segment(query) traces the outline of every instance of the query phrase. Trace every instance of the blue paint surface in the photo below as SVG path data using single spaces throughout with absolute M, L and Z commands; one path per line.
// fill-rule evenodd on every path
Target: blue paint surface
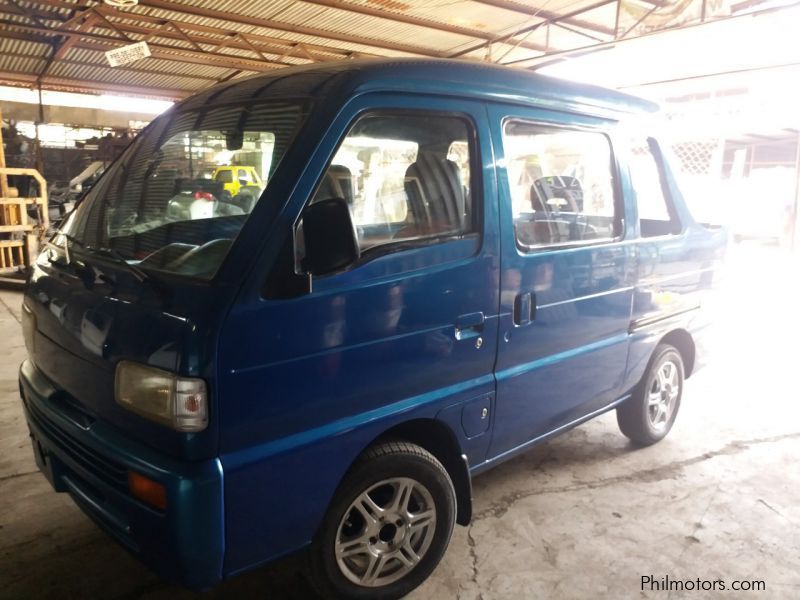
M 315 65 L 224 84 L 185 100 L 173 112 L 267 98 L 310 98 L 313 108 L 212 283 L 165 277 L 166 294 L 142 284 L 112 262 L 98 261 L 93 282 L 40 257 L 33 271 L 24 300 L 35 326 L 25 328 L 30 360 L 20 373 L 31 427 L 46 456 L 42 468 L 58 491 L 68 491 L 97 522 L 162 575 L 201 588 L 307 545 L 317 530 L 338 484 L 354 459 L 389 428 L 413 421 L 434 421 L 446 427 L 476 473 L 535 443 L 612 407 L 631 393 L 658 341 L 673 330 L 699 336 L 706 322 L 698 309 L 703 295 L 712 289 L 726 236 L 694 223 L 667 169 L 664 175 L 684 227 L 679 235 L 641 239 L 634 195 L 622 156 L 615 163 L 618 193 L 624 205 L 625 230 L 618 240 L 586 246 L 521 253 L 515 242 L 502 139 L 502 120 L 517 118 L 613 133 L 627 114 L 653 110 L 653 105 L 616 92 L 558 81 L 521 71 L 457 62 L 404 60 Z M 380 256 L 341 273 L 314 279 L 312 293 L 290 298 L 265 298 L 264 287 L 295 223 L 349 125 L 365 110 L 438 112 L 464 117 L 475 131 L 473 193 L 479 216 L 478 233 Z M 124 358 L 206 380 L 210 395 L 209 428 L 197 434 L 177 433 L 124 410 L 114 402 L 114 368 Z M 171 501 L 161 515 L 129 496 L 124 485 L 74 458 L 85 445 L 95 460 L 142 472 L 165 484 Z M 534 318 L 520 327 L 514 321 L 515 298 L 529 294 Z

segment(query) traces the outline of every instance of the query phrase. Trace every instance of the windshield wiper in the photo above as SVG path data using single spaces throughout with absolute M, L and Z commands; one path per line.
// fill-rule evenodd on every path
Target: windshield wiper
M 108 247 L 89 247 L 89 249 L 99 254 L 113 258 L 118 263 L 126 268 L 141 282 L 152 282 L 153 278 L 147 273 L 136 265 L 130 263 L 115 249 Z
M 86 245 L 80 240 L 62 231 L 58 230 L 56 234 L 61 236 L 64 238 L 64 242 L 62 246 L 65 254 L 65 259 L 67 264 L 71 266 L 71 261 L 68 242 L 71 242 L 76 245 L 86 250 Z M 58 247 L 58 245 L 52 242 L 53 245 Z
M 137 266 L 129 263 L 119 252 L 112 248 L 90 246 L 71 235 L 61 231 L 57 231 L 59 235 L 63 236 L 65 240 L 64 247 L 67 264 L 71 263 L 67 241 L 72 243 L 87 251 L 114 259 L 114 261 L 129 270 L 139 282 L 146 282 L 153 283 L 153 278 L 143 270 Z

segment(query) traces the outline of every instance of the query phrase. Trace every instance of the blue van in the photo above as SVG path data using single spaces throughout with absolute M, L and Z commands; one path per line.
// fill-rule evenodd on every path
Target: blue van
M 705 294 L 714 289 L 726 234 L 693 221 L 645 115 L 655 106 L 624 94 L 489 65 L 445 61 L 381 60 L 310 65 L 225 83 L 190 97 L 151 123 L 72 212 L 35 262 L 24 299 L 23 324 L 29 357 L 20 368 L 20 389 L 38 464 L 57 492 L 67 492 L 98 525 L 163 577 L 199 590 L 307 546 L 312 580 L 326 597 L 397 598 L 430 576 L 448 546 L 454 526 L 471 520 L 471 477 L 594 416 L 616 408 L 620 430 L 638 445 L 653 444 L 670 432 L 681 402 L 684 380 L 700 367 L 706 319 L 701 309 Z M 264 184 L 229 197 L 211 175 L 224 164 L 255 168 Z

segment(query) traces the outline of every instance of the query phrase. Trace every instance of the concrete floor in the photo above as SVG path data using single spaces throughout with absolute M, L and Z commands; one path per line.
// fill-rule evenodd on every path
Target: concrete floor
M 458 527 L 442 565 L 411 598 L 541 598 L 720 597 L 714 593 L 668 594 L 640 590 L 642 575 L 680 579 L 764 580 L 766 592 L 734 595 L 775 598 L 800 598 L 800 395 L 797 384 L 799 319 L 798 304 L 800 261 L 768 248 L 748 245 L 733 248 L 712 364 L 688 381 L 681 413 L 669 438 L 651 448 L 636 450 L 619 434 L 613 414 L 607 414 L 481 476 L 474 481 L 475 520 L 469 528 Z M 55 494 L 35 468 L 17 395 L 16 369 L 25 354 L 19 326 L 20 294 L 0 291 L 0 444 L 0 598 L 192 598 L 196 595 L 161 582 L 101 532 L 62 494 Z M 313 595 L 298 571 L 299 558 L 292 558 L 226 583 L 204 596 L 216 598 L 309 598 Z

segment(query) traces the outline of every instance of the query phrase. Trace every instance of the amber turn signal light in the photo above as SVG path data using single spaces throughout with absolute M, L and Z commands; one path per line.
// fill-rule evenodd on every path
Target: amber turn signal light
M 135 472 L 128 471 L 128 479 L 129 489 L 132 495 L 146 503 L 161 510 L 165 510 L 167 505 L 166 490 L 163 485 Z

